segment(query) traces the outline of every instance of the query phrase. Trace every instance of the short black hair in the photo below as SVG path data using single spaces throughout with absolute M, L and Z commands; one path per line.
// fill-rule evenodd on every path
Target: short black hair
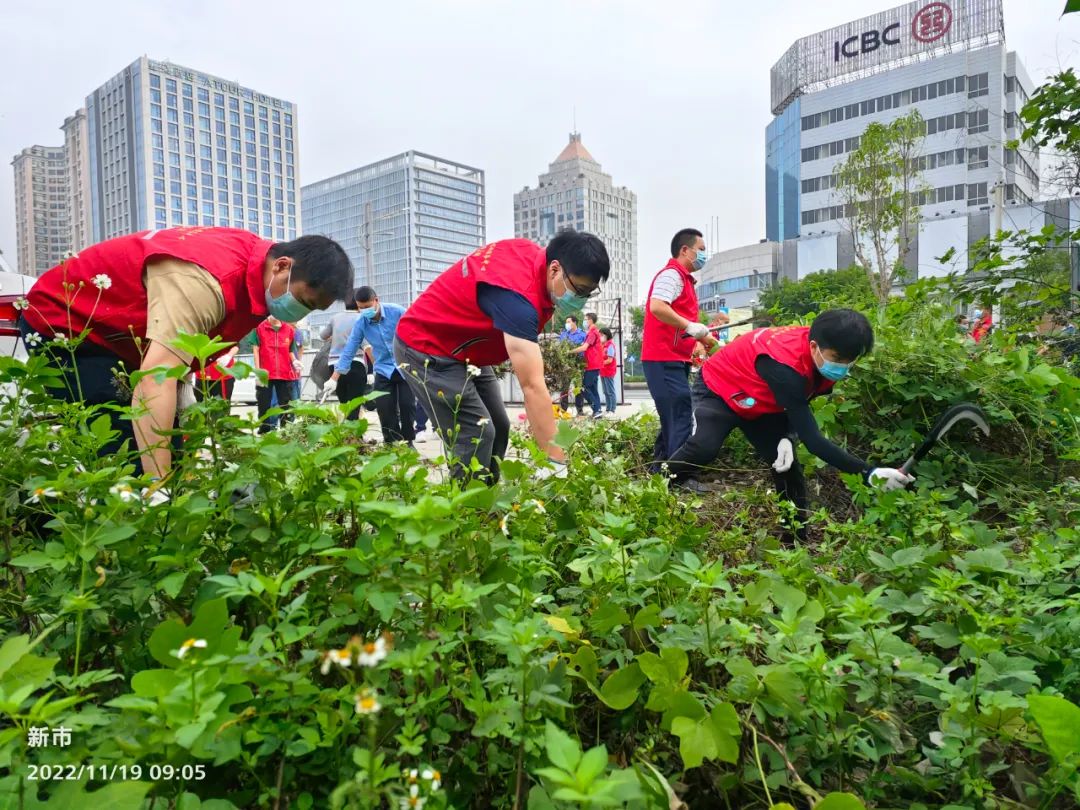
M 275 243 L 270 249 L 268 256 L 272 259 L 287 257 L 293 259 L 292 279 L 305 282 L 309 287 L 332 295 L 334 300 L 345 300 L 351 291 L 353 272 L 352 263 L 343 248 L 336 242 L 328 237 L 317 235 L 306 235 L 291 241 Z
M 358 303 L 367 303 L 374 300 L 377 296 L 376 291 L 371 287 L 366 285 L 357 289 L 354 294 L 355 300 Z
M 345 310 L 350 311 L 356 311 L 358 308 L 356 298 L 356 291 L 353 291 L 350 295 L 346 296 L 346 299 L 344 303 Z
M 586 312 L 585 315 L 586 318 L 591 320 L 594 325 L 598 322 L 598 315 L 594 312 Z
M 608 279 L 610 268 L 610 261 L 606 248 L 601 240 L 593 234 L 585 232 L 567 230 L 558 233 L 548 244 L 546 250 L 546 259 L 548 264 L 557 260 L 567 274 L 582 278 L 586 278 L 597 284 Z
M 599 329 L 600 333 L 609 340 L 613 340 L 613 333 L 611 329 L 607 327 L 603 327 Z
M 958 314 L 955 318 L 956 323 L 961 323 L 964 321 L 968 321 L 969 317 L 965 314 Z
M 579 325 L 579 320 L 576 315 L 568 315 L 566 319 L 572 321 L 575 326 Z
M 681 230 L 676 233 L 671 242 L 671 254 L 672 258 L 677 258 L 682 247 L 694 248 L 697 239 L 703 236 L 702 232 L 696 229 L 687 228 Z
M 828 310 L 818 315 L 810 327 L 809 339 L 815 341 L 821 349 L 828 349 L 836 352 L 842 360 L 850 362 L 871 351 L 874 344 L 874 334 L 868 319 L 861 313 L 851 309 L 842 308 Z

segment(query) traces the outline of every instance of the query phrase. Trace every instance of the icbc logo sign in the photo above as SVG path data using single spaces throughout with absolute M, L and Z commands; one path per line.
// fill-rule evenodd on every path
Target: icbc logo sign
M 874 52 L 883 46 L 900 44 L 900 23 L 893 23 L 880 30 L 872 29 L 834 43 L 834 62 L 840 62 L 842 58 L 852 58 L 862 54 Z M 911 26 L 911 34 L 916 41 L 925 43 L 934 41 L 946 35 L 951 27 L 952 17 L 952 10 L 945 2 L 933 2 L 922 8 L 914 15 Z
M 942 2 L 934 2 L 926 6 L 916 13 L 912 21 L 911 31 L 914 39 L 920 42 L 932 42 L 946 35 L 951 27 L 952 17 L 951 7 Z
M 862 53 L 867 53 L 875 51 L 883 45 L 895 45 L 901 41 L 896 34 L 900 27 L 900 23 L 894 23 L 879 31 L 875 29 L 850 37 L 842 42 L 834 42 L 834 61 L 839 62 L 841 57 L 850 58 L 857 56 Z

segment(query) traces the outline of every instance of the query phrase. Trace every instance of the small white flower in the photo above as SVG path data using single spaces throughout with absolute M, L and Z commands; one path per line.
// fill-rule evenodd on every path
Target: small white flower
M 425 769 L 420 776 L 431 783 L 430 788 L 433 793 L 438 790 L 441 784 L 441 774 L 438 770 L 432 769 Z
M 14 308 L 17 310 L 24 310 L 28 308 L 29 304 L 28 300 L 24 296 L 16 299 L 13 303 Z
M 499 520 L 499 525 L 500 529 L 504 536 L 509 537 L 508 523 L 509 515 L 505 515 Z
M 68 343 L 68 339 L 66 335 L 58 334 L 53 337 L 53 342 L 61 346 L 66 346 Z
M 103 273 L 94 276 L 92 279 L 92 283 L 100 290 L 108 290 L 112 285 L 112 281 L 111 277 Z
M 333 663 L 344 668 L 349 668 L 351 665 L 351 656 L 348 649 L 332 649 L 324 653 L 322 663 L 320 670 L 323 675 L 327 675 Z
M 419 773 L 417 769 L 411 769 L 407 775 L 407 780 L 410 785 L 416 783 L 418 779 Z
M 40 334 L 36 332 L 29 332 L 24 338 L 25 343 L 30 347 L 36 347 L 42 343 L 42 338 Z
M 531 499 L 528 503 L 532 504 L 537 512 L 541 514 L 546 514 L 543 501 L 536 499 Z
M 356 662 L 359 666 L 368 667 L 373 667 L 386 658 L 389 650 L 389 646 L 386 640 L 385 636 L 381 636 L 373 642 L 369 642 L 362 645 L 356 656 Z
M 138 499 L 138 496 L 130 485 L 126 483 L 121 482 L 111 486 L 109 492 L 113 495 L 118 496 L 122 502 L 130 502 Z
M 374 714 L 380 711 L 382 707 L 378 699 L 378 692 L 368 689 L 363 689 L 355 695 L 355 710 L 357 714 L 365 715 Z
M 178 650 L 177 650 L 172 653 L 179 659 L 183 659 L 190 650 L 194 648 L 203 649 L 209 645 L 205 639 L 198 639 L 192 638 L 183 642 Z
M 477 421 L 477 425 L 482 427 L 490 422 L 490 418 L 482 417 Z
M 467 364 L 467 373 L 468 377 L 474 377 L 479 376 L 482 372 L 480 368 L 471 364 Z
M 39 487 L 34 489 L 30 498 L 28 498 L 27 503 L 40 503 L 42 498 L 56 498 L 59 494 L 57 490 L 51 487 Z

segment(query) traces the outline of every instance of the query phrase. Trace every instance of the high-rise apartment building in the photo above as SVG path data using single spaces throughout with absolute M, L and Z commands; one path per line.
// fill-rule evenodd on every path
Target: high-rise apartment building
M 90 203 L 90 184 L 89 137 L 86 110 L 81 108 L 65 120 L 61 128 L 64 134 L 64 147 L 67 170 L 67 213 L 70 231 L 70 249 L 76 253 L 93 242 L 92 235 L 92 215 Z
M 18 271 L 24 275 L 37 276 L 59 263 L 70 248 L 70 225 L 68 215 L 68 170 L 65 150 L 63 146 L 53 147 L 35 145 L 24 149 L 13 159 L 15 191 Z

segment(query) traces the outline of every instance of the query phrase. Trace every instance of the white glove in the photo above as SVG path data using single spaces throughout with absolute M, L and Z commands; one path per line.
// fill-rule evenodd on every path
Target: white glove
M 781 439 L 777 447 L 777 457 L 772 466 L 775 471 L 779 473 L 787 472 L 791 468 L 794 461 L 794 451 L 792 443 L 787 437 Z
M 150 507 L 155 507 L 170 502 L 170 496 L 167 490 L 162 488 L 152 489 L 148 488 L 144 488 L 141 493 L 142 498 L 145 504 Z
M 177 391 L 177 412 L 181 413 L 194 405 L 196 401 L 194 386 L 186 380 L 182 380 L 178 382 Z
M 884 491 L 892 491 L 903 488 L 908 484 L 914 481 L 914 476 L 905 473 L 898 469 L 892 468 L 874 468 L 870 473 L 868 478 L 871 484 L 883 484 Z
M 548 459 L 549 466 L 541 467 L 536 470 L 536 479 L 543 480 L 549 478 L 567 478 L 567 466 L 565 463 L 556 461 L 552 459 Z
M 293 369 L 298 373 L 302 371 L 302 362 L 293 358 L 292 365 Z
M 698 322 L 689 322 L 684 331 L 691 337 L 698 340 L 704 339 L 710 334 L 708 327 Z

